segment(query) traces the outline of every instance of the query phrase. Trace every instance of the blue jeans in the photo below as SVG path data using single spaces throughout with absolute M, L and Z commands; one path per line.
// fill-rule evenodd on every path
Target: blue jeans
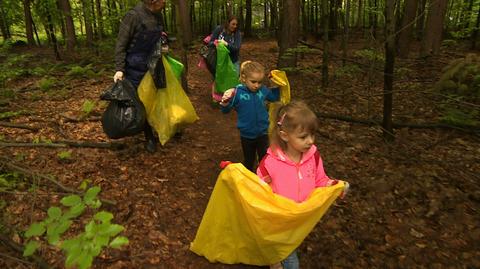
M 285 260 L 281 261 L 282 267 L 283 265 L 283 269 L 299 269 L 299 261 L 297 253 L 297 250 L 294 250 Z

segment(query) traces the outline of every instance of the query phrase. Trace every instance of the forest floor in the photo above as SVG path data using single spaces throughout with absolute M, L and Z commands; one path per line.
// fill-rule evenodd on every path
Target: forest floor
M 477 135 L 450 129 L 426 128 L 407 128 L 395 129 L 396 140 L 390 144 L 383 141 L 381 127 L 324 118 L 320 118 L 321 126 L 316 142 L 323 159 L 327 175 L 351 182 L 351 191 L 345 200 L 336 202 L 298 249 L 302 268 L 480 268 L 480 139 Z M 234 112 L 224 115 L 211 102 L 209 87 L 211 79 L 207 72 L 196 67 L 197 60 L 196 49 L 189 54 L 188 94 L 201 120 L 184 128 L 181 136 L 176 136 L 152 155 L 143 150 L 143 135 L 118 140 L 125 148 L 118 150 L 95 148 L 56 148 L 0 146 L 0 155 L 32 171 L 53 176 L 66 187 L 77 188 L 85 179 L 102 188 L 101 198 L 117 201 L 105 207 L 115 215 L 113 222 L 123 225 L 130 244 L 120 250 L 107 250 L 94 260 L 93 268 L 262 268 L 253 266 L 213 264 L 189 251 L 189 244 L 194 238 L 220 169 L 220 160 L 241 161 L 242 155 Z M 49 76 L 63 81 L 57 90 L 42 91 L 37 85 L 41 77 L 29 76 L 9 81 L 7 86 L 15 93 L 1 111 L 28 111 L 9 118 L 10 122 L 39 127 L 37 131 L 0 126 L 1 141 L 17 142 L 77 140 L 82 141 L 109 142 L 98 119 L 105 107 L 105 103 L 99 102 L 85 120 L 75 121 L 70 118 L 79 118 L 85 100 L 99 101 L 98 97 L 112 82 L 113 70 L 107 70 L 98 78 L 85 77 L 65 79 L 65 72 L 51 72 Z M 366 64 L 358 70 L 341 69 L 339 60 L 331 67 L 332 79 L 328 88 L 321 90 L 321 53 L 304 54 L 299 64 L 310 71 L 289 73 L 293 98 L 306 100 L 316 112 L 379 120 L 382 114 L 383 64 Z M 395 67 L 403 72 L 395 78 L 394 121 L 404 123 L 437 122 L 440 116 L 439 107 L 440 98 L 433 89 L 443 67 L 454 58 L 464 56 L 465 51 L 448 50 L 439 57 L 426 60 L 397 60 Z M 26 177 L 14 190 L 0 192 L 2 210 L 1 221 L 11 241 L 25 243 L 20 234 L 31 222 L 41 220 L 50 206 L 57 205 L 64 194 L 50 184 L 41 184 L 33 193 Z M 255 60 L 265 64 L 268 70 L 275 68 L 278 48 L 274 40 L 248 40 L 242 45 L 241 60 Z M 0 244 L 0 268 L 34 268 L 32 264 L 20 260 L 21 255 Z M 63 268 L 64 258 L 59 250 L 44 245 L 38 254 L 55 268 Z M 38 50 L 31 58 L 30 67 L 54 60 L 50 52 Z M 62 159 L 57 155 L 68 150 L 72 156 Z M 361 49 L 359 42 L 351 48 Z M 3 172 L 12 171 L 0 166 Z M 110 53 L 107 60 L 114 62 Z

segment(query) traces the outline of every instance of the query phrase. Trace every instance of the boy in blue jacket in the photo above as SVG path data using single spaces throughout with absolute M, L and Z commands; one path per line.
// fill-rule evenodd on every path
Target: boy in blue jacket
M 269 145 L 268 133 L 269 121 L 269 115 L 264 101 L 274 102 L 279 101 L 280 95 L 279 88 L 274 88 L 270 89 L 262 84 L 265 74 L 265 69 L 260 63 L 251 61 L 246 61 L 242 63 L 240 70 L 240 79 L 241 83 L 236 88 L 227 90 L 223 96 L 220 103 L 223 113 L 227 113 L 234 109 L 237 111 L 237 127 L 240 132 L 241 141 L 244 158 L 244 166 L 255 173 L 254 166 L 256 157 L 258 157 L 259 162 L 265 155 Z

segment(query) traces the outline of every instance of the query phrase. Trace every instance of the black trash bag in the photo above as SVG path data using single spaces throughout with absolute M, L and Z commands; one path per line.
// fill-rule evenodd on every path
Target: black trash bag
M 162 59 L 162 46 L 166 44 L 165 43 L 161 38 L 156 44 L 154 49 L 152 53 L 149 58 L 148 65 L 148 67 L 149 71 L 152 76 L 155 85 L 157 89 L 167 88 L 166 87 L 166 83 L 165 70 Z
M 199 55 L 204 58 L 207 68 L 212 75 L 214 77 L 215 77 L 216 69 L 216 61 L 217 57 L 216 53 L 216 49 L 215 45 L 211 44 L 213 45 L 205 45 L 201 47 Z
M 139 99 L 136 93 L 136 90 L 128 80 L 121 80 L 116 83 L 101 95 L 100 99 L 110 101 L 110 102 L 102 116 L 102 128 L 109 138 L 114 139 L 135 135 L 143 131 L 146 123 L 146 112 L 142 103 Z

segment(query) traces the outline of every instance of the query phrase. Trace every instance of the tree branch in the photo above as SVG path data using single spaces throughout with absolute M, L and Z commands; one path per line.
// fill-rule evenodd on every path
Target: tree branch
M 33 131 L 37 131 L 41 128 L 37 127 L 32 127 L 27 125 L 11 123 L 9 122 L 0 122 L 0 126 L 5 127 L 14 128 L 25 129 Z
M 465 125 L 466 126 L 457 126 L 441 123 L 393 123 L 393 128 L 401 128 L 424 129 L 451 129 L 473 134 L 479 136 L 480 134 L 480 130 L 478 127 Z M 316 112 L 317 117 L 326 118 L 338 120 L 355 123 L 365 124 L 371 126 L 379 125 L 381 127 L 382 123 L 378 121 L 368 119 L 364 119 L 354 118 L 349 116 L 343 115 L 339 115 L 326 113 Z
M 23 254 L 24 249 L 23 246 L 13 241 L 5 235 L 4 234 L 0 234 L 0 242 L 11 249 L 19 253 Z M 49 264 L 40 257 L 36 255 L 32 255 L 29 259 L 33 260 L 38 267 L 42 269 L 49 269 L 51 268 Z
M 50 143 L 41 143 L 19 142 L 12 142 L 10 141 L 0 142 L 0 147 L 43 147 L 58 148 L 68 147 L 91 148 L 104 148 L 108 149 L 117 150 L 125 148 L 125 144 L 118 143 L 100 142 L 83 141 L 67 140 L 62 140 L 58 141 L 53 141 Z
M 6 157 L 2 156 L 0 156 L 0 162 L 1 166 L 7 167 L 8 169 L 16 171 L 21 173 L 30 177 L 36 177 L 47 180 L 47 181 L 52 183 L 60 189 L 65 192 L 69 193 L 73 193 L 81 195 L 85 194 L 81 192 L 70 188 L 65 186 L 51 176 L 39 173 L 31 169 L 28 169 L 20 166 L 14 163 L 14 161 Z M 114 201 L 104 199 L 100 199 L 102 202 L 107 204 L 114 205 L 117 203 Z

